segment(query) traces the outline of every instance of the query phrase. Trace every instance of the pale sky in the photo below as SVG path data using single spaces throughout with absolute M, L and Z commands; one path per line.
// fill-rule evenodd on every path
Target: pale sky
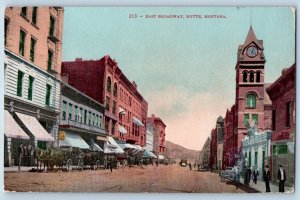
M 104 8 L 98 7 L 90 8 L 86 7 L 71 8 L 65 7 L 63 42 L 63 61 L 74 60 L 77 56 L 86 59 L 99 59 L 108 54 L 117 61 L 120 68 L 130 81 L 135 81 L 138 85 L 138 90 L 148 102 L 148 117 L 153 113 L 157 116 L 161 117 L 167 126 L 166 131 L 166 139 L 190 149 L 200 150 L 215 124 L 218 116 L 224 116 L 227 109 L 233 105 L 235 96 L 235 66 L 238 45 L 244 42 L 251 23 L 257 38 L 264 41 L 264 51 L 266 59 L 265 72 L 266 82 L 272 82 L 279 77 L 283 68 L 291 66 L 295 61 L 295 17 L 292 8 L 243 8 L 231 7 L 206 8 L 202 7 L 184 8 L 169 8 L 165 7 L 149 8 L 116 8 L 112 7 Z M 170 14 L 187 15 L 225 15 L 226 19 L 148 19 L 142 18 L 130 19 L 128 14 L 147 15 L 158 14 L 166 15 Z

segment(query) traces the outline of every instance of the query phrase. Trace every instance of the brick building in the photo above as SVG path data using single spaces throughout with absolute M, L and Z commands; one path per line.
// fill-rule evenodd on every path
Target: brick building
M 287 181 L 288 185 L 293 185 L 295 180 L 295 157 L 294 153 L 295 141 L 295 135 L 296 131 L 295 126 L 296 122 L 295 117 L 295 103 L 296 105 L 295 96 L 296 66 L 294 63 L 290 68 L 282 70 L 282 74 L 267 90 L 268 93 L 272 101 L 272 125 L 271 148 L 271 157 L 270 164 L 272 175 L 272 180 L 275 181 L 277 180 L 277 171 L 281 163 L 286 171 L 287 175 Z
M 45 148 L 47 142 L 53 142 L 57 136 L 59 115 L 60 87 L 60 78 L 61 66 L 63 22 L 64 9 L 61 7 L 6 7 L 5 12 L 4 43 L 4 105 L 6 122 L 5 127 L 9 124 L 15 124 L 4 131 L 10 137 L 5 137 L 5 165 L 14 165 L 18 163 L 17 149 L 20 143 L 40 148 Z M 14 134 L 21 131 L 25 132 L 30 137 L 25 140 Z M 21 129 L 16 127 L 21 125 Z M 14 131 L 15 128 L 20 131 Z
M 153 114 L 149 117 L 147 119 L 147 124 L 148 122 L 149 126 L 153 126 L 153 152 L 156 154 L 165 155 L 166 151 L 166 143 L 165 138 L 166 134 L 165 130 L 166 126 L 164 122 L 163 122 L 161 118 L 157 117 Z
M 237 60 L 235 69 L 236 71 L 236 96 L 234 105 L 226 115 L 225 120 L 225 132 L 224 157 L 226 164 L 233 165 L 237 160 L 241 159 L 242 140 L 247 134 L 247 133 L 251 123 L 258 128 L 258 131 L 263 131 L 269 129 L 271 126 L 271 120 L 272 114 L 271 101 L 265 89 L 271 84 L 265 84 L 264 79 L 265 74 L 264 71 L 265 61 L 263 41 L 257 39 L 251 26 L 243 44 L 239 45 L 237 55 Z
M 212 129 L 211 133 L 210 150 L 210 163 L 209 168 L 214 170 L 217 169 L 217 148 L 218 144 L 217 135 L 217 131 L 215 127 L 214 129 Z
M 62 67 L 62 74 L 67 76 L 68 83 L 79 90 L 102 104 L 104 104 L 106 108 L 105 112 L 104 121 L 105 130 L 112 136 L 126 142 L 143 146 L 146 144 L 146 125 L 148 105 L 146 101 L 137 89 L 137 84 L 134 82 L 130 82 L 127 77 L 123 74 L 116 61 L 109 56 L 105 56 L 99 60 L 88 60 L 76 59 L 75 61 L 63 62 Z

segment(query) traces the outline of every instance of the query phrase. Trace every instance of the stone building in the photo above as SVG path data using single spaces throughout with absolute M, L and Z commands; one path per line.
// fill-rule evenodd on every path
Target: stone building
M 295 118 L 296 106 L 295 92 L 296 70 L 296 66 L 294 63 L 290 68 L 286 68 L 282 70 L 282 74 L 267 90 L 268 93 L 272 101 L 272 126 L 271 149 L 272 149 L 271 156 L 270 164 L 272 175 L 272 180 L 275 181 L 277 180 L 277 171 L 280 165 L 282 165 L 286 171 L 287 175 L 287 184 L 292 186 L 295 182 L 295 156 L 294 152 L 295 146 L 296 122 Z
M 99 60 L 83 60 L 79 58 L 74 61 L 64 62 L 62 64 L 62 74 L 67 76 L 68 82 L 69 84 L 98 102 L 105 105 L 106 109 L 104 115 L 104 128 L 110 135 L 122 141 L 133 144 L 137 144 L 142 146 L 146 146 L 146 122 L 147 118 L 148 104 L 138 90 L 136 82 L 130 82 L 120 69 L 116 61 L 109 56 L 105 56 Z
M 211 133 L 210 150 L 210 163 L 209 168 L 213 170 L 216 170 L 217 168 L 217 149 L 218 145 L 217 134 L 216 128 L 215 128 L 213 129 L 212 129 Z
M 103 121 L 105 108 L 103 104 L 101 104 L 93 99 L 89 97 L 75 88 L 64 82 L 62 82 L 61 93 L 61 110 L 59 128 L 59 134 L 62 134 L 64 139 L 58 140 L 58 146 L 76 147 L 83 149 L 90 149 L 98 151 L 103 151 L 104 147 L 104 143 L 108 140 L 106 131 L 104 130 L 104 126 Z
M 5 166 L 18 164 L 18 156 L 17 148 L 21 143 L 44 149 L 49 141 L 49 146 L 57 138 L 59 114 L 60 90 L 60 78 L 61 66 L 63 22 L 64 9 L 61 7 L 6 7 L 5 12 L 4 43 L 4 93 L 5 125 Z M 15 129 L 22 130 L 29 136 L 29 140 L 24 140 L 24 138 L 14 134 Z M 7 127 L 9 123 L 15 125 L 12 127 Z M 22 129 L 18 129 L 17 125 L 22 127 Z M 13 118 L 17 123 L 11 121 Z
M 155 154 L 164 155 L 166 154 L 166 143 L 165 138 L 166 134 L 165 131 L 166 126 L 164 122 L 163 122 L 161 118 L 157 117 L 153 114 L 149 117 L 147 119 L 147 124 L 148 122 L 150 126 L 153 126 L 153 151 Z

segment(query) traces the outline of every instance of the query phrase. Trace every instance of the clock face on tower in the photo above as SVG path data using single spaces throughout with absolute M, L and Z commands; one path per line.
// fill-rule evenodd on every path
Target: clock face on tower
M 254 57 L 258 54 L 258 50 L 255 46 L 251 46 L 247 48 L 247 55 L 250 57 Z

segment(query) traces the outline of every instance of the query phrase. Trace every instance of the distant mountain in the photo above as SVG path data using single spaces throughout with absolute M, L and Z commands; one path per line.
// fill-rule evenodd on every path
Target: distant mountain
M 166 141 L 167 153 L 167 157 L 173 159 L 177 160 L 186 159 L 190 162 L 194 162 L 197 158 L 197 160 L 199 159 L 199 155 L 200 151 L 192 150 L 171 142 L 170 141 Z

